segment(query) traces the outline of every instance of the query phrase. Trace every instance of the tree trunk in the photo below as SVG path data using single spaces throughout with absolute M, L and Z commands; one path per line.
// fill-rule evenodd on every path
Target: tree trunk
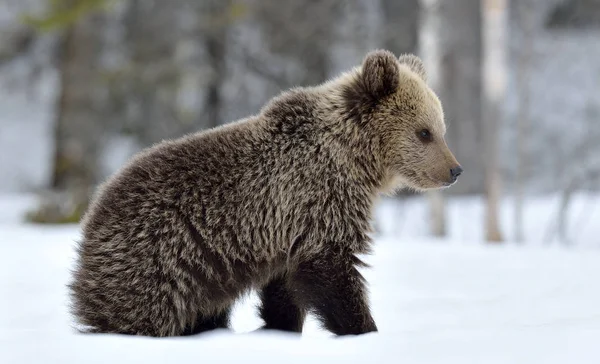
M 212 128 L 222 124 L 220 113 L 222 107 L 221 86 L 225 77 L 225 46 L 224 42 L 225 32 L 217 32 L 223 35 L 211 34 L 206 36 L 207 62 L 210 65 L 211 71 L 210 79 L 207 86 L 207 92 L 205 108 L 208 119 L 208 126 Z
M 506 87 L 506 64 L 507 0 L 482 0 L 482 12 L 484 41 L 483 45 L 484 49 L 482 75 L 484 86 L 483 112 L 485 129 L 484 136 L 486 151 L 485 156 L 486 222 L 486 239 L 491 242 L 499 242 L 503 239 L 500 231 L 498 213 L 501 194 L 501 177 L 498 152 L 498 145 L 500 126 L 503 120 L 503 104 Z
M 204 103 L 204 113 L 208 119 L 207 127 L 215 127 L 223 123 L 221 115 L 223 104 L 221 93 L 222 86 L 224 82 L 226 69 L 226 45 L 228 29 L 232 20 L 230 16 L 232 3 L 228 0 L 205 0 L 199 7 L 199 37 L 205 49 L 208 74 L 206 85 L 206 97 Z
M 414 53 L 418 45 L 419 31 L 419 0 L 404 0 L 400 1 L 394 0 L 383 0 L 381 4 L 384 21 L 383 33 L 384 43 L 384 47 L 399 56 L 404 53 Z
M 515 232 L 515 241 L 520 242 L 524 240 L 524 191 L 526 181 L 527 153 L 526 143 L 528 133 L 530 100 L 529 81 L 530 65 L 532 56 L 533 20 L 531 15 L 533 10 L 531 0 L 522 0 L 517 7 L 517 17 L 522 37 L 522 43 L 518 49 L 519 54 L 517 60 L 517 75 L 516 79 L 519 96 L 519 102 L 517 120 L 517 161 L 516 165 L 514 218 Z
M 99 30 L 103 28 L 104 18 L 102 14 L 89 14 L 65 29 L 60 47 L 60 57 L 59 70 L 61 81 L 61 89 L 56 109 L 55 134 L 55 151 L 53 163 L 51 186 L 54 191 L 43 195 L 39 206 L 27 216 L 30 221 L 40 223 L 77 223 L 87 208 L 92 189 L 99 180 L 101 148 L 103 139 L 104 126 L 101 114 L 101 95 L 97 86 L 99 75 L 98 61 L 103 46 L 101 34 Z
M 55 127 L 55 151 L 52 187 L 61 190 L 89 188 L 97 182 L 97 177 L 103 128 L 102 121 L 97 117 L 99 113 L 97 88 L 93 87 L 99 75 L 96 71 L 97 63 L 102 46 L 102 41 L 98 29 L 102 29 L 102 16 L 97 13 L 83 19 L 66 30 L 64 35 L 60 65 L 61 85 L 61 91 L 57 111 L 57 117 Z
M 441 60 L 441 82 L 442 86 L 438 94 L 443 105 L 447 126 L 446 140 L 451 150 L 466 172 L 462 175 L 458 183 L 447 190 L 445 194 L 478 194 L 483 193 L 484 178 L 481 172 L 484 168 L 481 157 L 483 147 L 482 134 L 483 130 L 481 112 L 482 89 L 480 72 L 474 71 L 481 69 L 481 31 L 480 0 L 453 0 L 441 2 L 442 25 Z
M 422 9 L 421 14 L 419 37 L 419 52 L 428 74 L 428 83 L 433 90 L 438 93 L 443 93 L 442 72 L 442 54 L 443 50 L 442 45 L 443 40 L 442 17 L 442 3 L 438 0 L 421 0 Z M 437 237 L 442 237 L 446 235 L 445 202 L 444 196 L 442 192 L 438 190 L 428 192 L 428 198 L 430 202 L 431 233 Z

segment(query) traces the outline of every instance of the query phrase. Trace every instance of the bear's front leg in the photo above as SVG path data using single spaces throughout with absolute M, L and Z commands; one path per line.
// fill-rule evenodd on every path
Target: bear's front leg
M 370 312 L 365 281 L 354 265 L 355 257 L 351 255 L 337 254 L 326 254 L 317 258 L 299 263 L 297 268 L 290 281 L 295 298 L 302 306 L 310 308 L 318 317 L 326 329 L 338 335 L 362 334 L 377 331 L 377 327 Z

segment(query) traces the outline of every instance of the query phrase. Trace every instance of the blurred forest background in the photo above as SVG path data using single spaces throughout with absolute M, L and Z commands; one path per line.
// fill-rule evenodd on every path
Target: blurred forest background
M 86 207 L 90 191 L 140 149 L 167 138 L 214 127 L 258 112 L 267 99 L 292 86 L 318 84 L 360 63 L 367 51 L 383 47 L 397 54 L 412 52 L 424 58 L 431 82 L 444 104 L 448 127 L 447 141 L 466 171 L 455 186 L 440 193 L 429 193 L 430 234 L 446 235 L 446 200 L 470 196 L 483 196 L 481 220 L 469 223 L 483 225 L 487 241 L 522 240 L 526 223 L 524 212 L 531 197 L 550 194 L 556 196 L 556 218 L 549 222 L 560 240 L 568 241 L 564 220 L 574 194 L 584 191 L 594 193 L 600 186 L 600 0 L 277 0 L 0 0 L 0 193 L 36 192 L 41 196 L 39 208 L 27 216 L 34 222 L 76 222 Z M 510 197 L 511 231 L 502 231 L 500 203 Z

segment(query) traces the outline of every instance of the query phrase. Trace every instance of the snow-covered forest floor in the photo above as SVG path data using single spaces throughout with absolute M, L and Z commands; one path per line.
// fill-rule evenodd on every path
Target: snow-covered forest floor
M 112 335 L 87 335 L 74 332 L 68 312 L 65 289 L 74 255 L 73 249 L 79 233 L 77 226 L 36 226 L 22 223 L 22 215 L 36 201 L 27 195 L 0 196 L 0 363 L 172 363 L 177 362 L 198 363 L 309 363 L 528 363 L 600 363 L 600 234 L 598 197 L 578 195 L 573 206 L 573 243 L 568 247 L 543 242 L 555 213 L 556 199 L 542 198 L 530 201 L 525 215 L 527 242 L 521 246 L 511 243 L 495 246 L 480 243 L 482 210 L 477 198 L 452 200 L 448 210 L 450 237 L 446 241 L 427 238 L 426 206 L 420 198 L 401 204 L 385 201 L 377 211 L 379 231 L 373 255 L 366 259 L 373 267 L 363 271 L 370 284 L 373 312 L 380 332 L 359 337 L 335 338 L 320 329 L 314 320 L 308 320 L 303 337 L 274 333 L 251 332 L 261 324 L 254 310 L 256 296 L 251 295 L 238 304 L 233 317 L 233 330 L 182 338 L 157 339 Z M 503 219 L 509 222 L 510 204 L 509 200 L 503 207 Z M 510 235 L 511 224 L 507 223 L 505 228 Z

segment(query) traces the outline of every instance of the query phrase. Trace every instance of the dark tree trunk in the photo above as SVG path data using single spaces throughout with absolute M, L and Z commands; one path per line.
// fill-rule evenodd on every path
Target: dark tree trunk
M 99 161 L 103 130 L 102 120 L 98 117 L 100 113 L 98 109 L 98 91 L 94 86 L 99 76 L 97 70 L 97 63 L 102 47 L 101 39 L 98 30 L 102 28 L 102 16 L 94 14 L 82 20 L 65 31 L 62 47 L 60 64 L 61 88 L 57 110 L 55 129 L 55 152 L 52 184 L 53 188 L 62 190 L 71 189 L 86 189 L 95 184 L 98 179 Z

